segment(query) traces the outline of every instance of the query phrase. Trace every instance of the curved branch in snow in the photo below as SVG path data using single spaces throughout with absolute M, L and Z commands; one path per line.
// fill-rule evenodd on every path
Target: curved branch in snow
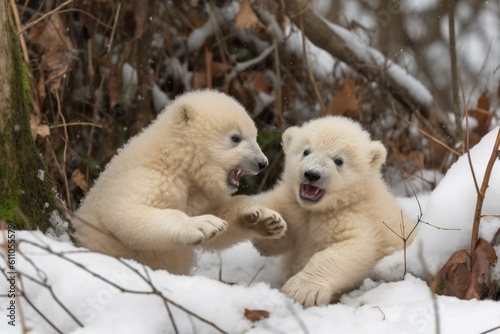
M 432 95 L 423 84 L 408 73 L 398 65 L 388 59 L 379 51 L 368 46 L 359 40 L 356 35 L 341 27 L 328 22 L 314 12 L 308 0 L 283 0 L 286 14 L 297 27 L 303 25 L 305 34 L 312 43 L 328 52 L 334 57 L 346 63 L 368 79 L 376 82 L 386 87 L 395 99 L 410 110 L 418 109 L 424 117 L 436 120 L 446 135 L 454 137 L 454 128 L 446 114 L 437 104 Z

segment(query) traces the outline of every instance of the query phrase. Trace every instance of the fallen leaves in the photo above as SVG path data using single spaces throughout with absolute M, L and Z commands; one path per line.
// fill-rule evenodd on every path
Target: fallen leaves
M 265 29 L 264 24 L 260 21 L 255 12 L 251 6 L 249 0 L 242 0 L 241 2 L 239 11 L 236 17 L 236 21 L 235 23 L 236 27 L 240 29 L 244 29 L 249 28 L 255 25 Z
M 269 317 L 269 312 L 264 310 L 250 310 L 245 308 L 244 315 L 248 320 L 252 322 L 256 322 L 260 320 L 265 319 Z
M 42 138 L 46 138 L 45 137 L 50 135 L 50 129 L 48 125 L 46 124 L 42 124 L 40 118 L 34 114 L 30 114 L 30 126 L 33 139 L 34 139 L 38 136 Z
M 72 179 L 78 187 L 84 191 L 85 192 L 87 192 L 89 188 L 88 185 L 88 183 L 85 176 L 79 169 L 75 169 L 72 174 Z
M 495 291 L 491 278 L 491 267 L 494 267 L 497 261 L 497 256 L 492 245 L 480 237 L 470 260 L 470 270 L 467 263 L 468 257 L 466 250 L 459 250 L 452 254 L 452 255 L 439 272 L 432 283 L 434 292 L 440 292 L 444 295 L 457 297 L 461 299 L 482 299 L 489 298 L 493 295 Z
M 358 101 L 356 97 L 355 88 L 355 82 L 353 79 L 347 78 L 341 87 L 339 92 L 332 100 L 328 105 L 326 109 L 326 115 L 341 115 L 358 120 L 362 119 L 361 115 Z
M 490 103 L 489 98 L 487 92 L 484 92 L 478 99 L 476 108 L 468 110 L 469 117 L 475 118 L 477 122 L 477 126 L 470 131 L 469 147 L 471 148 L 479 142 L 483 136 L 484 136 L 488 133 L 494 113 L 490 112 Z
M 73 47 L 71 40 L 66 33 L 66 26 L 59 14 L 54 14 L 46 21 L 42 21 L 33 26 L 30 31 L 29 37 L 31 42 L 38 44 L 41 48 L 43 52 L 41 65 L 41 69 L 46 72 L 45 83 L 50 88 L 51 92 L 56 93 L 61 86 L 62 80 L 66 74 L 73 69 L 77 61 L 77 54 Z

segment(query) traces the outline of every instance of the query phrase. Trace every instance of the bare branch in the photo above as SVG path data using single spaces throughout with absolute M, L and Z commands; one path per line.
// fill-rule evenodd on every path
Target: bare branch
M 455 14 L 456 0 L 449 0 L 448 5 L 449 40 L 449 46 L 451 62 L 451 81 L 453 104 L 453 110 L 455 115 L 456 139 L 462 139 L 463 135 L 462 133 L 461 118 L 461 114 L 459 109 L 458 82 L 457 75 L 458 71 L 457 62 L 456 46 L 455 35 Z
M 283 0 L 286 13 L 298 27 L 303 20 L 305 36 L 314 44 L 328 52 L 334 57 L 346 63 L 370 80 L 386 86 L 395 99 L 411 111 L 418 110 L 427 118 L 434 118 L 439 122 L 443 131 L 451 137 L 455 137 L 455 133 L 451 131 L 453 127 L 444 111 L 438 107 L 432 96 L 422 84 L 397 65 L 387 59 L 378 51 L 360 43 L 353 34 L 341 27 L 327 22 L 313 11 L 311 2 L 306 0 Z M 341 35 L 348 35 L 352 40 L 348 42 Z M 404 75 L 406 83 L 396 77 Z M 370 51 L 368 57 L 360 51 Z M 425 96 L 419 96 L 416 90 L 417 90 Z
M 18 33 L 18 35 L 22 34 L 25 31 L 35 25 L 39 22 L 43 20 L 47 17 L 54 14 L 61 9 L 74 2 L 76 0 L 69 0 L 63 3 L 53 10 L 43 15 L 39 18 L 31 22 L 23 27 Z
M 500 145 L 500 127 L 498 130 L 496 139 L 492 150 L 491 155 L 486 168 L 482 184 L 479 192 L 477 198 L 473 223 L 473 227 L 471 235 L 471 241 L 470 254 L 473 254 L 475 249 L 479 234 L 479 228 L 483 203 L 488 186 L 490 178 L 494 163 L 497 158 Z
M 149 277 L 149 275 L 145 268 L 145 274 L 143 274 L 137 269 L 133 267 L 125 261 L 116 257 L 102 253 L 88 251 L 88 253 L 96 253 L 116 260 L 135 274 L 148 285 L 151 290 L 147 291 L 133 290 L 123 287 L 113 282 L 107 278 L 87 268 L 82 264 L 64 255 L 63 253 L 54 251 L 48 246 L 41 245 L 29 240 L 24 239 L 19 241 L 18 245 L 22 242 L 24 242 L 67 261 L 72 264 L 85 271 L 94 277 L 102 281 L 115 288 L 121 292 L 126 293 L 142 295 L 155 295 L 162 299 L 166 306 L 167 312 L 171 314 L 170 308 L 167 303 L 172 305 L 184 312 L 217 330 L 221 333 L 228 333 L 215 324 L 182 306 L 163 295 L 161 291 L 157 289 Z M 47 320 L 31 301 L 27 302 L 43 317 Z M 176 323 L 172 322 L 174 329 L 176 329 Z M 54 329 L 59 332 L 60 332 L 55 325 Z M 26 300 L 26 296 L 24 293 L 23 296 Z M 48 323 L 53 326 L 49 321 Z

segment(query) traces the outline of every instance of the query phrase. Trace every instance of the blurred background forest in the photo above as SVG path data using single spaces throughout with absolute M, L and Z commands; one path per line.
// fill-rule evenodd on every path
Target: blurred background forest
M 321 115 L 338 114 L 357 119 L 390 150 L 385 174 L 392 187 L 400 195 L 433 188 L 440 177 L 464 150 L 473 145 L 490 129 L 500 121 L 500 3 L 496 1 L 378 0 L 312 0 L 314 12 L 333 24 L 349 30 L 356 39 L 343 41 L 380 51 L 383 61 L 361 63 L 358 57 L 362 50 L 341 60 L 326 49 L 331 40 L 318 38 L 315 45 L 308 40 L 319 36 L 304 15 L 306 1 L 221 0 L 199 1 L 116 0 L 42 1 L 10 0 L 11 11 L 17 22 L 25 61 L 29 64 L 33 111 L 31 117 L 32 131 L 58 192 L 71 210 L 75 209 L 93 182 L 121 145 L 152 121 L 178 94 L 200 88 L 214 88 L 234 96 L 246 107 L 260 130 L 259 141 L 271 164 L 260 176 L 246 179 L 242 192 L 253 193 L 267 189 L 276 181 L 281 169 L 282 154 L 280 143 L 282 129 Z M 432 94 L 432 108 L 420 99 L 407 99 L 396 92 L 390 73 L 396 64 L 417 80 L 410 81 L 408 95 L 419 95 L 422 87 L 413 84 L 420 82 Z M 470 139 L 467 145 L 465 133 L 465 110 L 469 115 Z M 450 17 L 455 31 L 450 33 Z

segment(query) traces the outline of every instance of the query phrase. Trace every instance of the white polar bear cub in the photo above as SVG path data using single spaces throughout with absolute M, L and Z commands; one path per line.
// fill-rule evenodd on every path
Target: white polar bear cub
M 403 246 L 403 242 L 384 223 L 399 234 L 402 219 L 410 227 L 410 220 L 405 218 L 382 178 L 380 169 L 386 158 L 386 149 L 380 142 L 371 140 L 369 134 L 357 123 L 344 117 L 332 116 L 311 121 L 300 127 L 290 127 L 283 133 L 283 145 L 285 153 L 285 165 L 282 179 L 274 189 L 256 197 L 259 202 L 279 212 L 287 222 L 288 232 L 284 238 L 270 242 L 258 240 L 253 243 L 262 254 L 268 256 L 285 254 L 283 278 L 288 279 L 281 289 L 286 295 L 307 307 L 325 304 L 338 299 L 342 293 L 354 288 L 367 277 L 377 261 L 382 257 Z
M 256 174 L 267 166 L 267 160 L 256 142 L 257 128 L 242 106 L 233 99 L 220 92 L 206 90 L 188 93 L 178 98 L 145 130 L 130 140 L 112 160 L 98 179 L 75 214 L 73 221 L 77 237 L 82 245 L 90 249 L 121 257 L 134 259 L 155 269 L 165 269 L 174 274 L 189 274 L 195 259 L 195 251 L 198 246 L 209 249 L 221 249 L 254 237 L 279 238 L 285 233 L 286 225 L 278 213 L 257 204 L 247 196 L 230 196 L 237 190 L 240 176 L 246 174 Z

